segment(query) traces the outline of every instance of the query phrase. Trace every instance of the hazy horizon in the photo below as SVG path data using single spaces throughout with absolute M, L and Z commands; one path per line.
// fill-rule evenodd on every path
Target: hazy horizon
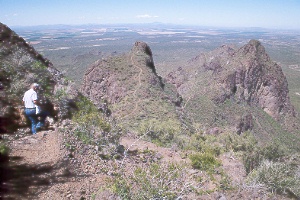
M 42 30 L 43 29 L 47 30 L 48 29 L 61 29 L 59 28 L 65 29 L 66 27 L 75 28 L 95 28 L 99 27 L 114 28 L 122 28 L 120 27 L 129 28 L 133 27 L 138 28 L 143 27 L 151 29 L 152 28 L 154 32 L 156 28 L 169 29 L 167 28 L 173 29 L 177 29 L 175 28 L 182 29 L 201 29 L 206 30 L 204 29 L 217 30 L 237 30 L 235 31 L 241 30 L 260 31 L 258 30 L 271 31 L 285 31 L 300 32 L 300 27 L 299 29 L 295 28 L 286 28 L 266 27 L 268 28 L 262 27 L 245 27 L 239 26 L 241 27 L 212 26 L 194 25 L 178 24 L 166 23 L 158 22 L 155 22 L 151 23 L 118 23 L 104 24 L 106 23 L 100 24 L 95 23 L 77 24 L 52 24 L 30 25 L 18 25 L 8 26 L 13 29 L 33 28 L 33 29 L 37 28 Z M 8 24 L 3 23 L 6 25 Z
M 134 0 L 122 1 L 114 0 L 110 1 L 96 0 L 66 0 L 62 1 L 58 0 L 49 1 L 27 0 L 0 0 L 0 22 L 10 26 L 64 25 L 107 24 L 109 25 L 120 24 L 137 24 L 158 23 L 189 26 L 221 27 L 228 28 L 245 28 L 250 27 L 280 29 L 300 29 L 300 24 L 299 20 L 300 16 L 300 1 L 294 0 L 268 0 L 264 1 L 256 0 L 249 1 L 241 0 L 240 1 L 230 0 L 225 1 L 219 0 L 206 1 L 202 0 L 163 0 L 165 1 L 152 0 L 138 1 Z

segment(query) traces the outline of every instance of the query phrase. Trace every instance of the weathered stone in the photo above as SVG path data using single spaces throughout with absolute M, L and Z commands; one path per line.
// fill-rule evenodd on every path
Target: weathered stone
M 104 60 L 100 60 L 94 63 L 85 73 L 81 89 L 82 93 L 86 96 L 101 110 L 109 116 L 115 117 L 116 121 L 120 124 L 124 123 L 125 128 L 136 131 L 140 124 L 136 122 L 139 120 L 148 121 L 147 119 L 157 119 L 157 121 L 168 121 L 170 117 L 179 124 L 179 121 L 174 104 L 180 105 L 181 101 L 175 87 L 170 84 L 166 87 L 162 79 L 157 73 L 154 64 L 151 49 L 145 42 L 136 42 L 129 53 L 118 56 L 113 56 Z M 168 94 L 163 90 L 168 89 Z
M 119 145 L 118 147 L 117 145 L 116 152 L 123 155 L 125 151 L 125 147 L 123 145 Z
M 204 96 L 209 101 L 218 106 L 228 101 L 238 104 L 244 104 L 250 107 L 255 107 L 263 110 L 274 119 L 282 124 L 288 129 L 297 129 L 297 118 L 295 110 L 290 101 L 287 80 L 282 71 L 281 67 L 270 59 L 263 46 L 258 40 L 251 40 L 249 43 L 239 48 L 231 47 L 225 45 L 211 52 L 201 54 L 190 61 L 188 66 L 184 68 L 180 67 L 175 71 L 171 72 L 167 77 L 168 81 L 176 85 L 180 94 L 188 101 L 187 109 L 191 110 L 191 114 L 201 118 L 197 113 L 200 110 L 195 110 L 195 103 L 202 101 Z M 211 117 L 210 121 L 205 123 L 213 123 L 219 120 L 225 120 L 240 133 L 253 128 L 253 115 L 249 115 L 245 116 L 245 111 L 238 113 L 234 111 L 230 112 L 231 116 L 221 116 L 220 111 L 215 111 L 216 114 Z M 199 124 L 204 122 L 194 117 L 194 120 L 199 120 Z M 213 112 L 208 110 L 202 113 Z M 204 102 L 204 106 L 210 105 Z M 215 109 L 212 105 L 209 109 Z M 198 107 L 202 110 L 204 108 Z
M 213 128 L 207 131 L 209 132 L 206 133 L 213 135 L 217 135 L 222 132 L 221 131 L 218 127 L 217 127 L 215 127 Z

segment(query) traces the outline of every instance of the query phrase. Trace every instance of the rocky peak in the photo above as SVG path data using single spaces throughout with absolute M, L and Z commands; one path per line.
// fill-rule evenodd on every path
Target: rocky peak
M 264 46 L 262 45 L 260 41 L 253 39 L 251 40 L 245 45 L 240 49 L 251 49 L 249 50 L 247 51 L 249 52 L 264 53 L 266 53 L 265 50 Z
M 236 54 L 232 59 L 236 70 L 227 76 L 227 80 L 231 79 L 231 84 L 236 88 L 234 96 L 235 95 L 241 100 L 260 107 L 271 116 L 277 120 L 279 120 L 281 116 L 290 113 L 294 113 L 294 109 L 290 102 L 288 94 L 288 84 L 280 66 L 272 61 L 259 41 L 255 40 L 251 40 L 250 42 L 238 50 Z M 238 61 L 242 64 L 237 65 Z
M 165 87 L 161 77 L 156 72 L 150 47 L 145 42 L 135 42 L 130 52 L 119 56 L 113 56 L 106 59 L 97 61 L 86 71 L 81 91 L 87 96 L 100 108 L 107 104 L 113 117 L 117 118 L 120 123 L 127 125 L 123 125 L 128 128 L 129 126 L 134 127 L 141 126 L 141 121 L 146 123 L 151 119 L 169 120 L 168 115 L 172 118 L 176 118 L 175 108 L 174 103 L 178 97 L 172 85 Z M 163 115 L 163 112 L 170 114 Z M 168 93 L 164 91 L 168 89 Z
M 270 58 L 266 52 L 266 51 L 263 45 L 257 40 L 250 40 L 247 44 L 242 47 L 237 51 L 237 55 L 241 57 L 241 61 L 245 60 L 249 60 L 261 62 L 269 62 L 271 61 Z
M 152 52 L 150 48 L 145 42 L 137 41 L 136 41 L 131 51 L 133 53 L 137 53 L 141 52 L 146 54 L 152 58 Z
M 131 59 L 134 62 L 139 63 L 143 63 L 147 64 L 145 66 L 149 67 L 152 71 L 154 74 L 154 75 L 158 77 L 160 86 L 161 86 L 163 89 L 164 85 L 162 81 L 162 78 L 157 74 L 153 59 L 151 49 L 145 42 L 137 41 L 132 48 L 130 53 Z
M 198 96 L 205 96 L 211 99 L 217 105 L 221 105 L 227 100 L 242 104 L 246 103 L 247 105 L 257 107 L 262 109 L 274 119 L 287 125 L 291 120 L 285 120 L 288 118 L 290 119 L 295 118 L 296 114 L 288 96 L 288 84 L 280 66 L 271 60 L 262 44 L 256 40 L 252 40 L 245 45 L 239 48 L 235 48 L 228 46 L 223 46 L 211 52 L 201 54 L 189 62 L 188 66 L 183 69 L 170 73 L 168 77 L 174 85 L 175 82 L 179 92 L 183 97 L 189 99 L 192 103 L 192 99 L 201 98 Z
M 261 108 L 270 115 L 277 120 L 283 115 L 290 113 L 294 113 L 294 110 L 290 102 L 288 94 L 288 86 L 286 78 L 283 73 L 281 67 L 270 59 L 263 46 L 258 40 L 251 40 L 250 42 L 234 52 L 225 54 L 224 51 L 218 52 L 220 54 L 214 54 L 214 61 L 206 61 L 203 66 L 204 67 L 209 70 L 215 70 L 216 66 L 218 67 L 220 73 L 214 73 L 215 78 L 214 78 L 223 89 L 215 95 L 214 100 L 219 103 L 223 103 L 226 99 L 234 97 L 237 101 L 246 102 L 251 105 L 260 107 Z M 226 52 L 231 52 L 227 50 Z

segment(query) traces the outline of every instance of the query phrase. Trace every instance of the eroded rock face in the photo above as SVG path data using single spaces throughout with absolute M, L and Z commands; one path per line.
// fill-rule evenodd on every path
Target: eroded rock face
M 239 135 L 240 134 L 246 131 L 251 130 L 252 130 L 253 126 L 254 126 L 253 117 L 251 114 L 247 114 L 246 116 L 242 116 L 238 121 L 237 119 L 236 131 Z
M 227 100 L 241 104 L 245 103 L 248 105 L 258 107 L 262 109 L 274 119 L 281 122 L 287 121 L 286 117 L 291 118 L 295 118 L 296 114 L 294 109 L 290 102 L 288 94 L 288 84 L 280 66 L 272 61 L 259 41 L 252 39 L 249 43 L 239 48 L 228 46 L 225 45 L 211 52 L 201 54 L 189 62 L 188 66 L 183 69 L 181 67 L 176 71 L 169 74 L 167 78 L 170 82 L 176 85 L 180 94 L 185 98 L 194 99 L 198 96 L 207 96 L 217 105 L 223 104 Z M 243 128 L 237 128 L 239 133 L 245 129 L 251 129 L 252 125 L 250 124 Z
M 118 56 L 110 57 L 104 60 L 100 60 L 94 63 L 86 72 L 83 81 L 81 92 L 92 100 L 100 109 L 107 104 L 114 118 L 118 119 L 118 122 L 125 124 L 126 123 L 125 127 L 131 126 L 134 127 L 140 126 L 144 123 L 150 123 L 151 120 L 155 122 L 172 119 L 179 125 L 175 110 L 175 104 L 180 104 L 180 97 L 179 97 L 175 87 L 170 84 L 166 86 L 161 78 L 156 72 L 150 47 L 145 42 L 136 42 L 129 53 Z
M 229 96 L 235 95 L 239 101 L 245 101 L 252 105 L 256 105 L 260 107 L 271 116 L 277 120 L 279 120 L 280 116 L 289 113 L 295 115 L 294 110 L 290 102 L 288 94 L 288 84 L 280 66 L 271 61 L 264 48 L 258 41 L 252 40 L 246 45 L 239 49 L 233 57 L 231 58 L 232 60 L 234 70 L 230 74 L 223 78 L 223 85 L 229 92 L 230 90 Z
M 259 41 L 251 40 L 248 44 L 239 49 L 234 55 L 228 58 L 229 65 L 228 74 L 220 78 L 219 83 L 221 83 L 227 92 L 228 99 L 229 97 L 234 96 L 240 101 L 246 102 L 252 105 L 258 106 L 271 116 L 277 120 L 279 120 L 281 115 L 291 114 L 296 115 L 288 95 L 288 84 L 286 78 L 283 73 L 281 67 L 277 64 L 271 61 L 264 48 Z
M 86 71 L 81 91 L 88 96 L 95 102 L 99 102 L 105 99 L 112 104 L 118 103 L 127 95 L 131 92 L 135 94 L 137 90 L 142 91 L 144 86 L 148 84 L 159 87 L 163 85 L 160 77 L 156 73 L 155 67 L 153 61 L 152 54 L 151 50 L 147 44 L 143 42 L 136 42 L 133 47 L 129 55 L 124 55 L 120 57 L 112 57 L 105 60 L 100 60 L 96 62 Z

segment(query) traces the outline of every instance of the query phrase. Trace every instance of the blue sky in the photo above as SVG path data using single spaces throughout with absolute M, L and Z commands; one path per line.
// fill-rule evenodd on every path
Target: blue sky
M 300 29 L 300 0 L 50 0 L 46 1 L 42 0 L 0 0 L 0 22 L 10 26 L 17 26 L 61 24 L 88 24 L 86 23 L 99 24 L 132 23 L 146 23 L 157 22 L 190 25 L 225 27 L 255 27 L 272 28 L 295 29 Z

